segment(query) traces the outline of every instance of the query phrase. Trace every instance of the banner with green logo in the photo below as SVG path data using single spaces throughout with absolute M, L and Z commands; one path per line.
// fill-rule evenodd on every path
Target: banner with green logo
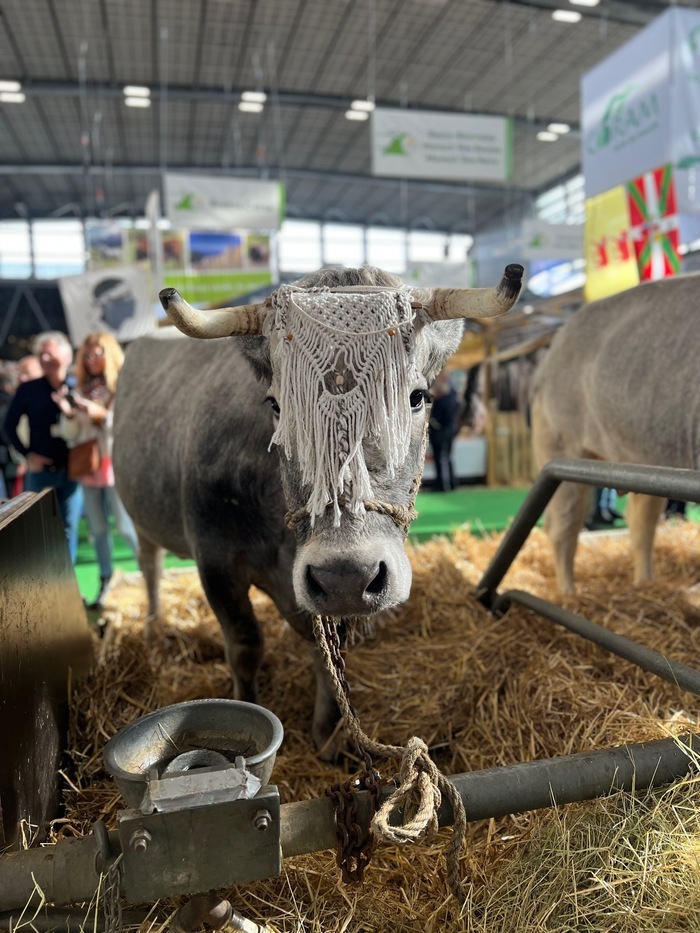
M 673 170 L 679 215 L 700 213 L 700 11 L 674 6 L 653 21 L 643 30 L 582 78 L 582 161 L 585 180 L 586 196 L 590 198 L 663 165 L 670 164 Z
M 266 231 L 279 229 L 285 213 L 285 188 L 281 183 L 219 176 L 167 173 L 165 180 L 165 201 L 166 213 L 173 227 L 214 231 L 249 230 Z
M 372 174 L 382 176 L 469 181 L 509 181 L 512 177 L 512 120 L 499 116 L 482 116 L 377 108 L 372 115 Z
M 582 109 L 582 160 L 587 198 L 591 198 L 668 161 L 672 127 L 670 102 L 671 50 L 671 17 L 665 13 L 584 76 L 581 85 Z

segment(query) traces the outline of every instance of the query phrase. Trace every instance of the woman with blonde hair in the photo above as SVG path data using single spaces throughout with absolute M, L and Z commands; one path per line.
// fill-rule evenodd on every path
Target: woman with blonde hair
M 98 331 L 87 335 L 78 351 L 74 369 L 77 385 L 76 392 L 65 391 L 53 395 L 62 412 L 59 429 L 71 449 L 95 440 L 99 455 L 99 465 L 92 471 L 79 476 L 79 481 L 83 487 L 85 511 L 93 536 L 100 572 L 100 590 L 90 608 L 101 609 L 113 575 L 112 540 L 109 525 L 110 511 L 114 516 L 118 530 L 137 557 L 138 553 L 137 536 L 132 522 L 117 493 L 112 464 L 112 412 L 118 376 L 123 364 L 124 354 L 116 338 L 108 332 Z

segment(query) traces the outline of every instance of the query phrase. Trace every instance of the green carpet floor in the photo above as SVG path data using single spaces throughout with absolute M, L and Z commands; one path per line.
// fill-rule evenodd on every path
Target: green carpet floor
M 447 534 L 467 524 L 474 535 L 502 531 L 510 524 L 528 492 L 528 488 L 489 488 L 481 486 L 462 486 L 456 490 L 443 493 L 426 490 L 419 492 L 416 504 L 419 515 L 411 527 L 410 540 L 418 543 L 439 535 Z M 75 569 L 81 593 L 89 602 L 96 596 L 99 583 L 99 574 L 92 545 L 89 540 L 87 525 L 83 520 L 80 527 L 80 545 Z M 138 566 L 122 537 L 114 533 L 114 567 L 126 572 L 138 570 Z M 165 560 L 165 568 L 194 566 L 192 562 L 167 554 Z M 700 505 L 688 506 L 688 519 L 700 522 Z M 617 509 L 624 513 L 625 502 L 623 498 L 618 500 Z M 621 528 L 625 524 L 617 522 Z

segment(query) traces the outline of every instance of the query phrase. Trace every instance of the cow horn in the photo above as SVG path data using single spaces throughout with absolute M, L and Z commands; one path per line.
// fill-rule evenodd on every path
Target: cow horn
M 449 289 L 437 288 L 433 290 L 431 299 L 422 306 L 433 320 L 443 320 L 463 318 L 487 318 L 499 316 L 510 310 L 516 302 L 521 290 L 524 267 L 518 264 L 508 264 L 498 286 L 494 288 Z
M 254 335 L 261 333 L 266 310 L 269 306 L 266 302 L 208 311 L 202 311 L 194 308 L 173 288 L 167 288 L 160 291 L 159 296 L 162 306 L 176 327 L 188 336 L 199 338 L 215 338 L 231 336 Z

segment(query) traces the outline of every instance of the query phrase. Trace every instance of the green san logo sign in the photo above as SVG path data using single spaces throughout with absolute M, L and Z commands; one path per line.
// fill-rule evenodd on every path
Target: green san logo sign
M 610 149 L 620 150 L 658 127 L 661 111 L 658 97 L 655 91 L 639 94 L 638 86 L 630 85 L 611 97 L 600 122 L 587 134 L 585 143 L 587 151 L 591 156 Z

